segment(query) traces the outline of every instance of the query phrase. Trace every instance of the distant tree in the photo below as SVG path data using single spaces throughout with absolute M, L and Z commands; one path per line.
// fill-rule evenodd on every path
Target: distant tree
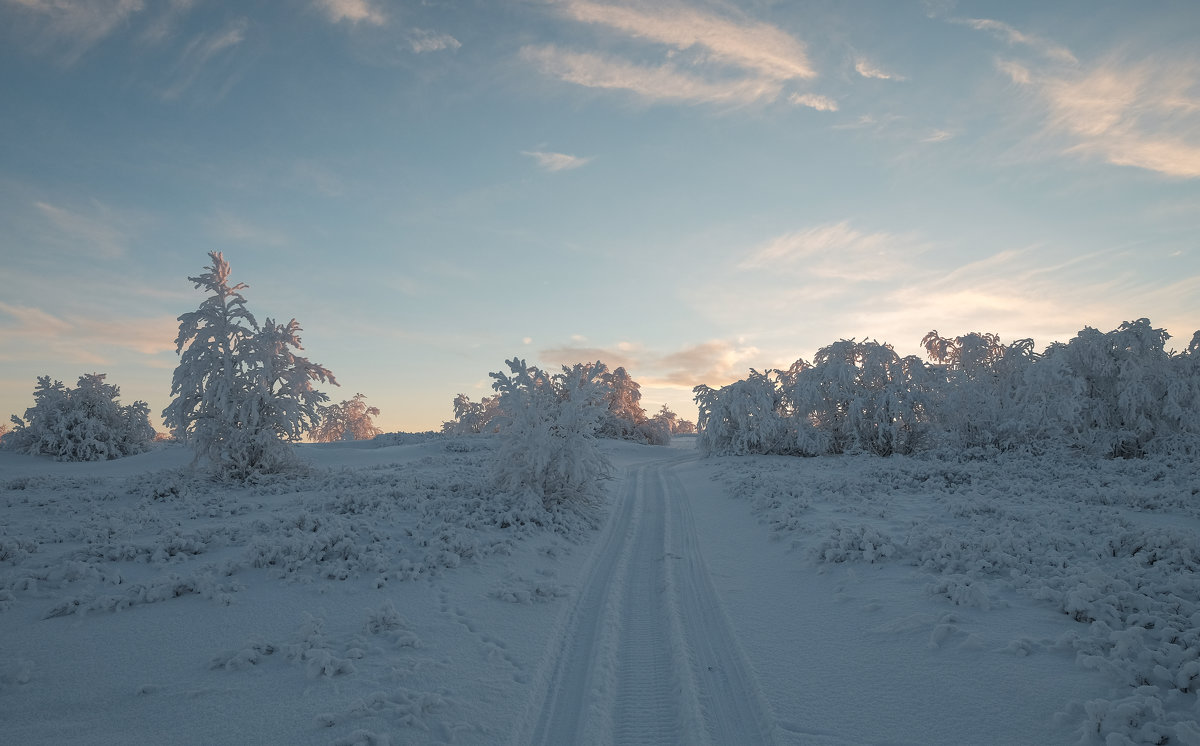
M 478 402 L 472 402 L 468 396 L 460 393 L 455 398 L 453 402 L 453 419 L 443 423 L 442 432 L 449 434 L 473 434 L 494 431 L 494 422 L 499 415 L 499 396 L 484 397 Z
M 640 386 L 622 366 L 612 371 L 601 361 L 563 366 L 563 374 L 548 377 L 545 384 L 561 399 L 570 398 L 570 392 L 560 383 L 564 376 L 592 381 L 600 390 L 603 409 L 599 416 L 597 436 L 660 443 L 669 441 L 670 430 L 664 432 L 659 424 L 651 421 L 640 404 Z M 496 430 L 500 418 L 506 414 L 501 396 L 485 397 L 478 402 L 473 402 L 464 394 L 458 394 L 453 402 L 454 418 L 443 423 L 442 432 L 450 434 L 469 434 Z
M 258 473 L 277 472 L 293 463 L 294 454 L 286 444 L 299 439 L 319 423 L 318 406 L 329 397 L 313 388 L 313 381 L 337 383 L 331 371 L 292 352 L 301 348 L 298 323 L 278 324 L 269 319 L 260 327 L 246 306 L 242 283 L 229 285 L 230 268 L 220 252 L 209 252 L 212 263 L 203 275 L 187 278 L 198 288 L 210 293 L 197 310 L 179 316 L 180 325 L 176 345 L 181 358 L 172 378 L 172 400 L 162 415 L 176 437 L 189 443 L 225 475 L 242 480 Z
M 1165 349 L 1169 334 L 1142 318 L 1105 333 L 1087 326 L 1067 343 L 1054 343 L 1038 354 L 1030 338 L 1004 344 L 996 334 L 974 332 L 957 337 L 944 337 L 934 330 L 921 339 L 932 366 L 912 356 L 900 357 L 891 346 L 873 341 L 841 340 L 820 349 L 811 366 L 800 359 L 786 371 L 751 372 L 746 379 L 721 388 L 696 387 L 700 449 L 707 454 L 786 453 L 812 455 L 866 452 L 884 456 L 938 447 L 967 452 L 1063 449 L 1111 457 L 1139 457 L 1154 453 L 1197 455 L 1200 443 L 1200 331 L 1181 353 Z
M 319 425 L 309 433 L 315 442 L 331 442 L 347 440 L 363 440 L 370 439 L 383 432 L 374 425 L 373 418 L 379 415 L 380 411 L 377 407 L 367 406 L 364 394 L 358 393 L 351 399 L 318 408 L 320 419 Z
M 80 377 L 76 388 L 65 387 L 60 380 L 52 382 L 48 376 L 39 377 L 34 392 L 35 405 L 25 411 L 24 419 L 13 416 L 14 429 L 3 437 L 3 445 L 7 448 L 34 455 L 48 455 L 62 461 L 86 461 L 112 459 L 145 451 L 156 436 L 148 418 L 149 406 L 141 400 L 125 407 L 118 404 L 119 388 L 105 382 L 106 374 L 90 373 Z
M 641 397 L 640 386 L 623 366 L 609 372 L 598 360 L 596 364 L 601 368 L 600 378 L 607 388 L 604 398 L 609 414 L 601 428 L 603 435 L 610 437 L 643 439 L 638 437 L 638 426 L 646 422 L 647 416 L 640 403 Z
M 676 434 L 695 434 L 697 429 L 695 423 L 689 420 L 679 419 L 676 424 L 673 433 Z
M 695 423 L 682 419 L 665 404 L 663 404 L 659 412 L 651 419 L 663 423 L 668 427 L 671 434 L 690 434 L 695 432 Z

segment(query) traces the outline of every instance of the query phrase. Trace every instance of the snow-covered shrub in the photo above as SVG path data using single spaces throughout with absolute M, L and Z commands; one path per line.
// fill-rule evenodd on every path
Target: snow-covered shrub
M 699 431 L 698 446 L 705 455 L 738 455 L 777 453 L 788 451 L 790 424 L 781 412 L 784 400 L 782 389 L 770 373 L 760 373 L 752 369 L 748 378 L 717 389 L 702 385 L 695 388 L 695 400 L 699 408 L 698 427 Z
M 288 445 L 319 424 L 318 405 L 329 398 L 312 387 L 314 381 L 337 383 L 329 370 L 293 353 L 301 348 L 298 323 L 277 324 L 268 318 L 261 327 L 247 308 L 242 284 L 229 285 L 230 268 L 220 252 L 209 252 L 212 264 L 204 275 L 188 278 L 196 287 L 211 293 L 197 310 L 181 315 L 176 345 L 181 358 L 172 378 L 172 399 L 162 416 L 177 437 L 192 444 L 198 456 L 205 456 L 225 476 L 243 479 L 258 473 L 274 473 L 294 464 L 294 453 Z
M 672 431 L 669 423 L 657 418 L 651 418 L 637 425 L 635 429 L 635 439 L 643 441 L 650 445 L 666 446 L 670 444 Z
M 811 366 L 800 360 L 786 371 L 751 372 L 747 379 L 718 389 L 697 386 L 701 451 L 711 454 L 786 453 L 809 455 L 862 451 L 887 456 L 941 446 L 959 453 L 1019 450 L 1034 452 L 1066 447 L 1109 457 L 1138 457 L 1157 452 L 1195 454 L 1200 445 L 1200 331 L 1181 354 L 1165 351 L 1166 333 L 1140 318 L 1106 334 L 1087 327 L 1067 343 L 1054 343 L 1038 355 L 1030 338 L 1004 345 L 996 335 L 973 333 L 950 339 L 931 332 L 921 341 L 934 365 L 896 354 L 890 345 L 869 341 L 841 340 L 819 350 Z
M 1143 456 L 1152 439 L 1178 426 L 1163 412 L 1170 386 L 1171 364 L 1164 345 L 1169 336 L 1164 329 L 1154 329 L 1147 318 L 1125 322 L 1117 329 L 1104 334 L 1087 326 L 1061 350 L 1074 376 L 1082 382 L 1083 394 L 1077 414 L 1076 429 L 1083 437 L 1084 445 L 1098 452 L 1117 457 Z
M 359 393 L 352 399 L 329 405 L 318 407 L 319 423 L 309 434 L 315 442 L 331 442 L 347 440 L 370 440 L 382 432 L 374 423 L 372 418 L 380 414 L 380 409 L 365 404 L 363 394 Z
M 646 432 L 639 427 L 647 421 L 646 413 L 640 404 L 641 395 L 640 386 L 629 374 L 623 366 L 611 371 L 601 362 L 597 361 L 595 374 L 606 390 L 603 397 L 607 412 L 600 422 L 599 434 L 604 437 L 638 440 L 646 440 Z
M 665 404 L 663 404 L 660 410 L 651 420 L 658 422 L 666 426 L 670 434 L 691 434 L 696 432 L 695 423 L 687 420 L 680 419 L 678 415 Z
M 936 377 L 915 357 L 900 358 L 889 345 L 871 341 L 857 342 L 852 339 L 836 342 L 819 350 L 812 366 L 796 373 L 789 395 L 798 422 L 796 443 L 804 453 L 865 451 L 881 455 L 912 453 L 921 445 L 927 429 Z
M 460 393 L 455 398 L 453 402 L 454 419 L 443 423 L 441 432 L 448 434 L 475 434 L 494 431 L 493 421 L 499 416 L 499 396 L 484 397 L 478 402 L 472 402 L 468 396 Z
M 506 362 L 511 372 L 491 372 L 502 413 L 497 422 L 501 436 L 492 472 L 493 480 L 498 488 L 510 493 L 532 495 L 548 510 L 566 504 L 588 504 L 600 496 L 600 481 L 608 475 L 611 465 L 598 446 L 595 432 L 604 413 L 604 387 L 595 374 L 598 366 L 567 368 L 553 376 L 514 357 Z
M 88 461 L 112 459 L 145 451 L 156 435 L 148 420 L 149 406 L 140 400 L 124 407 L 118 403 L 119 387 L 105 382 L 106 374 L 90 373 L 80 377 L 76 388 L 72 389 L 46 376 L 39 377 L 34 392 L 35 405 L 25 411 L 24 418 L 12 417 L 15 428 L 3 438 L 4 447 L 34 455 L 48 455 L 63 461 Z
M 660 423 L 653 423 L 639 403 L 641 398 L 640 386 L 622 366 L 611 371 L 602 361 L 564 366 L 564 372 L 572 376 L 590 378 L 599 387 L 602 405 L 596 432 L 599 437 L 631 440 L 658 445 L 668 444 L 672 430 L 670 426 L 664 434 Z M 443 423 L 442 432 L 446 434 L 470 434 L 497 431 L 499 423 L 505 414 L 500 396 L 484 397 L 478 402 L 472 402 L 466 394 L 458 394 L 453 401 L 454 418 Z
M 1023 389 L 1023 377 L 1037 357 L 1033 350 L 1033 339 L 1024 339 L 1005 346 L 995 334 L 973 332 L 953 339 L 939 337 L 935 329 L 921 340 L 931 360 L 939 364 L 943 377 L 936 415 L 942 442 L 961 448 L 995 448 L 1006 450 L 1027 443 L 1029 438 L 1023 423 L 1024 413 L 1020 395 Z

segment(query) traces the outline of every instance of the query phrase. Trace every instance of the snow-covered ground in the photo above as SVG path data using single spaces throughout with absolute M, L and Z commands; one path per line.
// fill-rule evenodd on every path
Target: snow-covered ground
M 175 446 L 111 462 L 74 464 L 0 452 L 0 743 L 444 743 L 921 743 L 1200 743 L 1200 473 L 1188 462 L 1015 457 L 959 462 L 928 457 L 696 458 L 690 437 L 663 448 L 605 443 L 618 468 L 598 513 L 539 527 L 493 497 L 485 485 L 489 438 L 396 439 L 301 448 L 312 471 L 254 486 L 218 485 L 188 472 L 189 453 Z

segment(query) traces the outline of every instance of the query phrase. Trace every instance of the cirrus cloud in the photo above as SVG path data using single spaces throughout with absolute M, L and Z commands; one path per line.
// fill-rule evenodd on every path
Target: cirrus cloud
M 817 74 L 808 56 L 805 44 L 776 26 L 731 14 L 720 15 L 677 3 L 640 2 L 610 5 L 589 0 L 561 0 L 553 5 L 569 21 L 604 28 L 622 38 L 621 52 L 565 50 L 551 44 L 523 46 L 520 57 L 538 67 L 543 74 L 583 87 L 630 91 L 646 101 L 736 105 L 777 101 L 786 82 L 815 78 Z M 626 54 L 630 42 L 642 44 L 637 60 Z
M 352 24 L 364 23 L 377 26 L 385 24 L 387 20 L 386 16 L 372 3 L 367 0 L 315 0 L 315 4 L 328 18 L 332 23 L 348 22 Z
M 591 161 L 592 157 L 580 157 L 562 153 L 542 151 L 521 151 L 521 154 L 533 158 L 539 167 L 546 171 L 553 172 L 576 169 L 585 165 Z

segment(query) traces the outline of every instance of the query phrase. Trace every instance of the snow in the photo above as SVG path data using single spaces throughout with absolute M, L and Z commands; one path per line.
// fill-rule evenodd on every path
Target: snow
M 191 451 L 172 445 L 112 462 L 67 463 L 0 450 L 0 741 L 16 743 L 285 743 L 294 744 L 501 743 L 1167 743 L 1200 744 L 1200 509 L 1197 468 L 1186 461 L 1015 455 L 970 460 L 934 453 L 915 457 L 697 457 L 694 437 L 676 436 L 669 448 L 604 441 L 615 477 L 603 483 L 602 522 L 563 511 L 539 524 L 511 520 L 522 511 L 485 486 L 496 437 L 423 435 L 300 447 L 309 470 L 242 486 L 215 482 L 190 469 Z

